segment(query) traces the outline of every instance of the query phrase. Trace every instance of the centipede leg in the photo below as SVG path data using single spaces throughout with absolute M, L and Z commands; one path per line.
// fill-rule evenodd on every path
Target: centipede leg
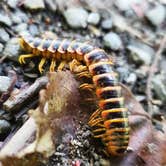
M 85 90 L 94 91 L 95 88 L 93 84 L 83 83 L 85 84 L 83 84 L 78 87 L 82 90 Z
M 62 61 L 58 67 L 57 71 L 58 70 L 60 71 L 63 70 L 64 67 L 66 63 L 66 61 Z
M 50 69 L 49 67 L 50 72 L 54 72 L 55 70 L 54 71 L 56 64 L 56 63 L 55 59 L 52 59 L 51 62 Z
M 82 65 L 80 62 L 75 59 L 73 59 L 69 64 L 70 71 L 74 72 L 75 73 L 79 73 L 85 71 L 89 70 L 88 69 L 87 66 Z
M 43 67 L 43 66 L 46 61 L 46 58 L 42 58 L 39 64 L 38 68 L 41 74 L 44 70 Z
M 25 64 L 25 58 L 30 58 L 35 56 L 37 55 L 31 54 L 26 54 L 24 55 L 20 55 L 19 59 L 18 60 L 20 64 Z

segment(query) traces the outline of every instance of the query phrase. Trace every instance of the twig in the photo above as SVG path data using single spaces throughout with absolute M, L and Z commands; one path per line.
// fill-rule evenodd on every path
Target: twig
M 166 45 L 166 34 L 162 39 L 159 47 L 154 58 L 154 60 L 150 68 L 148 77 L 147 82 L 146 91 L 148 106 L 148 111 L 152 116 L 152 98 L 151 85 L 152 79 L 156 70 L 159 60 L 161 56 L 161 54 L 164 49 Z

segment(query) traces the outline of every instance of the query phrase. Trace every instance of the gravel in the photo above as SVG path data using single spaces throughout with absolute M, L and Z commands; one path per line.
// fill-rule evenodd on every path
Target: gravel
M 7 91 L 10 85 L 10 78 L 6 76 L 0 76 L 0 93 L 5 92 Z
M 0 119 L 0 141 L 3 141 L 6 136 L 8 135 L 11 130 L 11 126 L 9 122 L 8 121 L 4 119 Z
M 67 9 L 64 13 L 64 16 L 69 26 L 73 28 L 85 28 L 87 25 L 88 13 L 85 9 L 81 8 L 71 8 Z
M 28 26 L 26 23 L 21 23 L 17 25 L 14 27 L 15 32 L 18 32 L 16 33 L 21 34 L 22 31 L 26 31 L 26 30 Z
M 55 12 L 57 9 L 56 1 L 54 0 L 46 0 L 46 2 L 45 0 L 46 4 L 51 11 Z
M 44 9 L 45 7 L 44 1 L 42 0 L 37 0 L 32 2 L 31 0 L 25 0 L 24 2 L 24 6 L 28 9 L 33 10 Z
M 8 6 L 14 9 L 16 8 L 18 3 L 19 3 L 19 0 L 7 0 L 7 4 L 10 5 Z
M 113 23 L 111 18 L 109 18 L 104 20 L 103 20 L 101 24 L 102 28 L 106 30 L 108 30 L 112 28 Z
M 4 52 L 3 54 L 8 56 L 8 58 L 10 58 L 12 60 L 17 61 L 18 60 L 20 45 L 19 47 L 19 42 L 18 38 L 14 38 L 10 39 L 7 43 L 5 47 Z
M 166 73 L 161 73 L 163 74 L 159 74 L 154 76 L 152 81 L 153 85 L 153 89 L 155 92 L 155 93 L 159 99 L 163 101 L 164 102 L 166 102 L 166 83 L 165 85 L 166 81 Z
M 0 42 L 7 42 L 9 39 L 9 34 L 4 30 L 6 29 L 0 28 L 0 35 L 1 33 L 0 38 Z
M 100 19 L 100 15 L 97 13 L 90 13 L 88 17 L 87 22 L 91 24 L 96 25 L 99 23 Z
M 104 41 L 104 45 L 108 48 L 112 49 L 113 50 L 118 50 L 122 47 L 122 43 L 121 39 L 118 34 L 117 34 L 113 32 L 110 32 L 106 34 L 103 39 Z
M 0 43 L 0 54 L 2 52 L 4 47 L 2 43 Z
M 137 64 L 142 64 L 149 65 L 151 62 L 154 55 L 154 50 L 150 47 L 144 44 L 143 44 L 136 42 L 130 42 L 132 43 L 128 45 L 127 48 L 130 51 L 129 58 L 131 58 L 131 60 Z
M 0 23 L 5 25 L 10 26 L 12 25 L 12 22 L 8 15 L 3 15 L 5 14 L 0 13 Z
M 145 14 L 147 18 L 153 25 L 158 26 L 163 22 L 164 22 L 164 21 L 166 17 L 166 9 L 165 7 L 161 5 L 158 5 L 156 6 L 152 9 L 151 10 L 147 10 L 147 12 Z

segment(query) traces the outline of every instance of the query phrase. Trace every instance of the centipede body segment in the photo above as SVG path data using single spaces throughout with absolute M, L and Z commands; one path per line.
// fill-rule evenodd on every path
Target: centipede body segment
M 48 60 L 51 60 L 50 71 L 54 71 L 56 69 L 61 70 L 64 68 L 65 64 L 69 63 L 70 70 L 74 70 L 73 69 L 76 64 L 78 66 L 77 71 L 78 69 L 77 77 L 86 77 L 92 79 L 93 84 L 89 84 L 85 83 L 80 86 L 80 88 L 85 89 L 89 89 L 95 92 L 97 97 L 98 103 L 98 108 L 91 116 L 89 121 L 89 125 L 91 126 L 95 138 L 100 138 L 104 144 L 107 152 L 112 155 L 122 155 L 126 150 L 128 146 L 129 140 L 129 132 L 128 115 L 127 110 L 124 106 L 124 100 L 121 94 L 121 88 L 118 84 L 117 80 L 116 75 L 112 68 L 113 63 L 108 56 L 104 50 L 95 47 L 87 43 L 83 43 L 76 41 L 70 41 L 66 39 L 62 40 L 58 39 L 53 40 L 28 37 L 20 38 L 20 44 L 23 49 L 28 52 L 28 54 L 19 56 L 19 61 L 21 64 L 25 63 L 25 59 L 35 57 L 35 56 L 42 57 L 38 67 L 40 72 L 42 73 L 44 69 L 43 68 L 44 63 Z M 59 66 L 55 67 L 58 61 Z

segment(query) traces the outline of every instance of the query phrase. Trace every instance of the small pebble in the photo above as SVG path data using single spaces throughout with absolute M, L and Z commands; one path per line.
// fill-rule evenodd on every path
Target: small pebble
M 44 1 L 42 0 L 38 0 L 34 1 L 30 0 L 25 0 L 24 2 L 24 6 L 28 9 L 33 10 L 44 9 L 45 7 Z
M 7 42 L 9 39 L 9 34 L 2 28 L 0 28 L 0 42 Z
M 100 19 L 100 15 L 97 13 L 90 13 L 87 20 L 88 22 L 89 23 L 95 25 L 97 25 L 99 23 Z
M 104 39 L 104 45 L 107 47 L 112 49 L 113 50 L 118 50 L 122 47 L 122 43 L 121 39 L 118 34 L 111 32 L 110 32 L 105 35 L 103 41 Z
M 3 25 L 11 26 L 12 24 L 12 22 L 8 15 L 3 15 L 5 14 L 0 13 L 0 23 L 5 24 Z
M 5 76 L 0 76 L 0 93 L 5 92 L 7 91 L 10 86 L 11 81 L 9 77 Z
M 16 31 L 19 35 L 22 31 L 26 31 L 26 30 L 28 26 L 26 23 L 20 23 L 22 24 L 18 24 L 18 25 L 14 27 L 15 33 Z
M 11 19 L 14 24 L 19 24 L 23 22 L 28 22 L 28 18 L 29 19 L 27 15 L 21 11 L 19 10 L 16 11 L 11 15 Z
M 145 14 L 147 18 L 153 25 L 158 26 L 163 22 L 164 22 L 166 15 L 166 8 L 165 7 L 161 5 L 157 5 L 157 6 L 150 10 L 147 10 L 147 12 Z
M 100 162 L 100 166 L 110 166 L 110 164 L 109 160 L 104 159 L 100 159 L 99 162 Z
M 108 30 L 112 28 L 113 23 L 111 18 L 110 18 L 103 20 L 101 24 L 102 28 Z
M 152 80 L 153 89 L 155 93 L 158 97 L 158 98 L 164 102 L 166 102 L 166 73 L 162 73 L 162 74 L 155 75 Z
M 0 43 L 0 54 L 2 52 L 4 47 L 2 43 Z
M 45 1 L 48 7 L 51 11 L 55 12 L 57 9 L 56 1 L 54 0 L 47 0 Z
M 14 9 L 17 8 L 17 4 L 19 3 L 19 0 L 7 0 L 7 4 L 10 5 L 8 6 Z
M 7 120 L 1 119 L 0 120 L 0 141 L 3 141 L 7 135 L 8 135 L 11 130 L 11 125 Z
M 151 62 L 154 55 L 154 50 L 150 47 L 144 44 L 140 43 L 136 43 L 132 42 L 131 44 L 127 46 L 127 47 L 130 52 L 130 54 L 129 55 L 132 60 L 133 61 L 138 64 L 142 64 L 149 65 Z
M 11 39 L 7 42 L 7 43 L 5 47 L 4 52 L 3 54 L 8 56 L 8 58 L 11 58 L 9 59 L 17 61 L 18 59 L 20 47 L 18 38 L 13 38 Z
M 38 27 L 35 25 L 33 24 L 29 26 L 29 31 L 31 35 L 32 33 L 32 36 L 34 36 L 38 34 L 39 34 Z
M 132 84 L 133 85 L 136 81 L 137 77 L 135 73 L 130 73 L 130 74 L 126 81 L 128 84 Z
M 67 9 L 64 13 L 64 16 L 66 20 L 70 27 L 71 26 L 73 28 L 85 28 L 87 25 L 88 12 L 85 9 L 81 8 L 71 8 Z

